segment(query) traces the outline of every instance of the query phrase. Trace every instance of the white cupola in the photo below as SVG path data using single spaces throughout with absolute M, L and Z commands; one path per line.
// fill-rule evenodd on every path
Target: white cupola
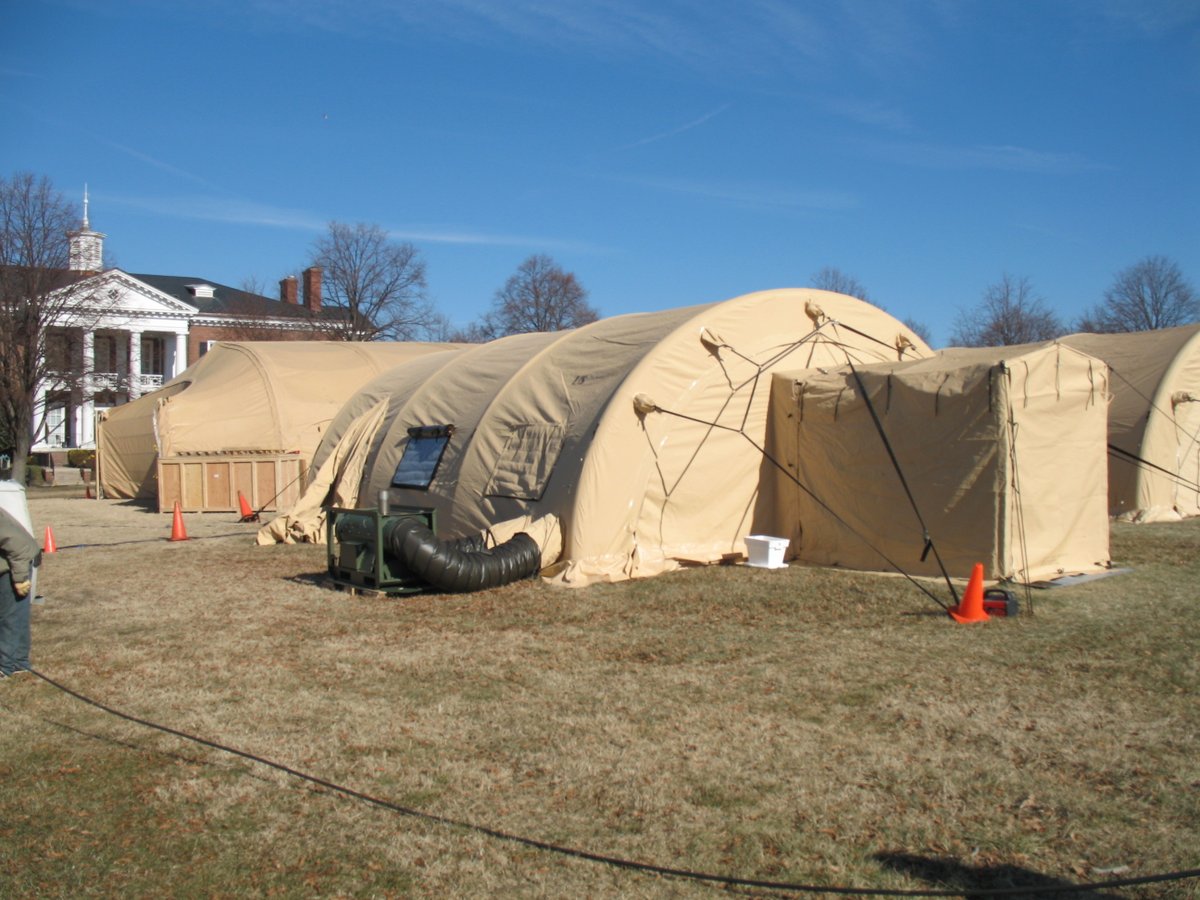
M 85 184 L 83 207 L 83 216 L 81 228 L 76 231 L 69 232 L 69 265 L 72 270 L 98 272 L 103 269 L 103 241 L 106 235 L 91 230 L 88 215 L 88 192 Z

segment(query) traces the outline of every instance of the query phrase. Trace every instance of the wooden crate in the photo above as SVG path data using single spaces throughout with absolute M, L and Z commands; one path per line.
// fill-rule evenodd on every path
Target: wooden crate
M 240 511 L 238 493 L 242 494 L 256 512 L 270 512 L 290 508 L 303 490 L 305 463 L 298 455 L 229 454 L 220 455 L 159 458 L 157 465 L 158 475 L 158 507 L 160 512 L 172 511 L 177 500 L 183 511 Z

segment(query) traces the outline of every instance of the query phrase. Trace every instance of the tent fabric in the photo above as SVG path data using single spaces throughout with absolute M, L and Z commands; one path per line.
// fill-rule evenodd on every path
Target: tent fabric
M 442 538 L 479 533 L 509 523 L 555 516 L 564 546 L 555 580 L 571 586 L 655 574 L 689 561 L 711 562 L 744 550 L 742 538 L 753 530 L 771 370 L 776 368 L 915 358 L 930 352 L 922 340 L 886 312 L 851 297 L 811 289 L 783 289 L 750 294 L 720 303 L 608 318 L 571 331 L 515 335 L 464 350 L 440 361 L 420 360 L 396 368 L 371 384 L 369 395 L 352 399 L 334 419 L 312 462 L 318 468 L 365 409 L 386 393 L 390 402 L 359 477 L 358 505 L 373 506 L 380 491 L 388 489 L 390 504 L 434 508 Z M 427 489 L 393 486 L 398 468 L 404 473 L 437 428 L 449 429 Z
M 1076 334 L 1061 338 L 1062 342 L 1105 361 L 1111 367 L 1113 400 L 1109 418 L 1108 441 L 1115 448 L 1109 464 L 1109 514 L 1134 522 L 1165 521 L 1200 515 L 1200 324 L 1169 329 L 1115 334 Z
M 259 545 L 278 543 L 319 543 L 325 540 L 325 517 L 323 505 L 340 508 L 356 508 L 358 480 L 343 478 L 346 470 L 361 471 L 370 442 L 383 419 L 387 404 L 385 400 L 380 400 L 354 420 L 319 467 L 310 472 L 307 488 L 290 511 L 273 519 L 261 529 L 257 539 Z
M 307 464 L 332 417 L 363 383 L 396 364 L 425 355 L 440 353 L 455 345 L 431 343 L 375 343 L 312 341 L 219 342 L 196 363 L 155 392 L 107 411 L 99 425 L 97 436 L 101 489 L 109 497 L 148 498 L 156 496 L 156 461 L 161 457 L 240 453 L 298 453 Z
M 950 577 L 966 577 L 977 562 L 984 565 L 985 577 L 1023 582 L 1104 569 L 1109 565 L 1105 438 L 1109 379 L 1106 364 L 1069 347 L 1053 343 L 1000 348 L 946 350 L 924 360 L 856 367 L 858 378 L 847 368 L 783 372 L 773 375 L 768 451 L 777 462 L 768 481 L 770 533 L 789 539 L 789 556 L 809 563 L 872 570 L 899 569 L 912 575 L 942 575 L 938 556 Z M 881 428 L 904 476 L 902 481 L 880 434 Z M 937 554 L 926 552 L 925 523 Z
M 182 374 L 158 390 L 128 403 L 103 412 L 97 424 L 96 435 L 98 469 L 97 475 L 101 491 L 107 497 L 131 499 L 153 499 L 157 492 L 156 467 L 158 448 L 154 412 L 163 403 L 189 386 L 190 382 L 182 380 Z

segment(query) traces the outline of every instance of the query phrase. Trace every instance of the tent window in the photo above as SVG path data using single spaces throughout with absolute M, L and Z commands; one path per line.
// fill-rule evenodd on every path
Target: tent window
M 489 496 L 526 500 L 540 500 L 550 477 L 563 443 L 563 427 L 557 424 L 544 423 L 515 426 L 510 433 L 484 493 Z
M 454 425 L 441 425 L 408 428 L 408 440 L 391 482 L 392 486 L 426 490 L 431 484 L 454 429 Z

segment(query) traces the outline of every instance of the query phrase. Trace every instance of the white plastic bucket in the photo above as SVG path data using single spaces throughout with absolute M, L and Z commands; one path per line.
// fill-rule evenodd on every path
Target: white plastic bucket
M 785 538 L 762 535 L 750 535 L 745 538 L 749 559 L 748 565 L 752 566 L 772 569 L 786 567 L 784 560 L 784 554 L 790 541 Z

